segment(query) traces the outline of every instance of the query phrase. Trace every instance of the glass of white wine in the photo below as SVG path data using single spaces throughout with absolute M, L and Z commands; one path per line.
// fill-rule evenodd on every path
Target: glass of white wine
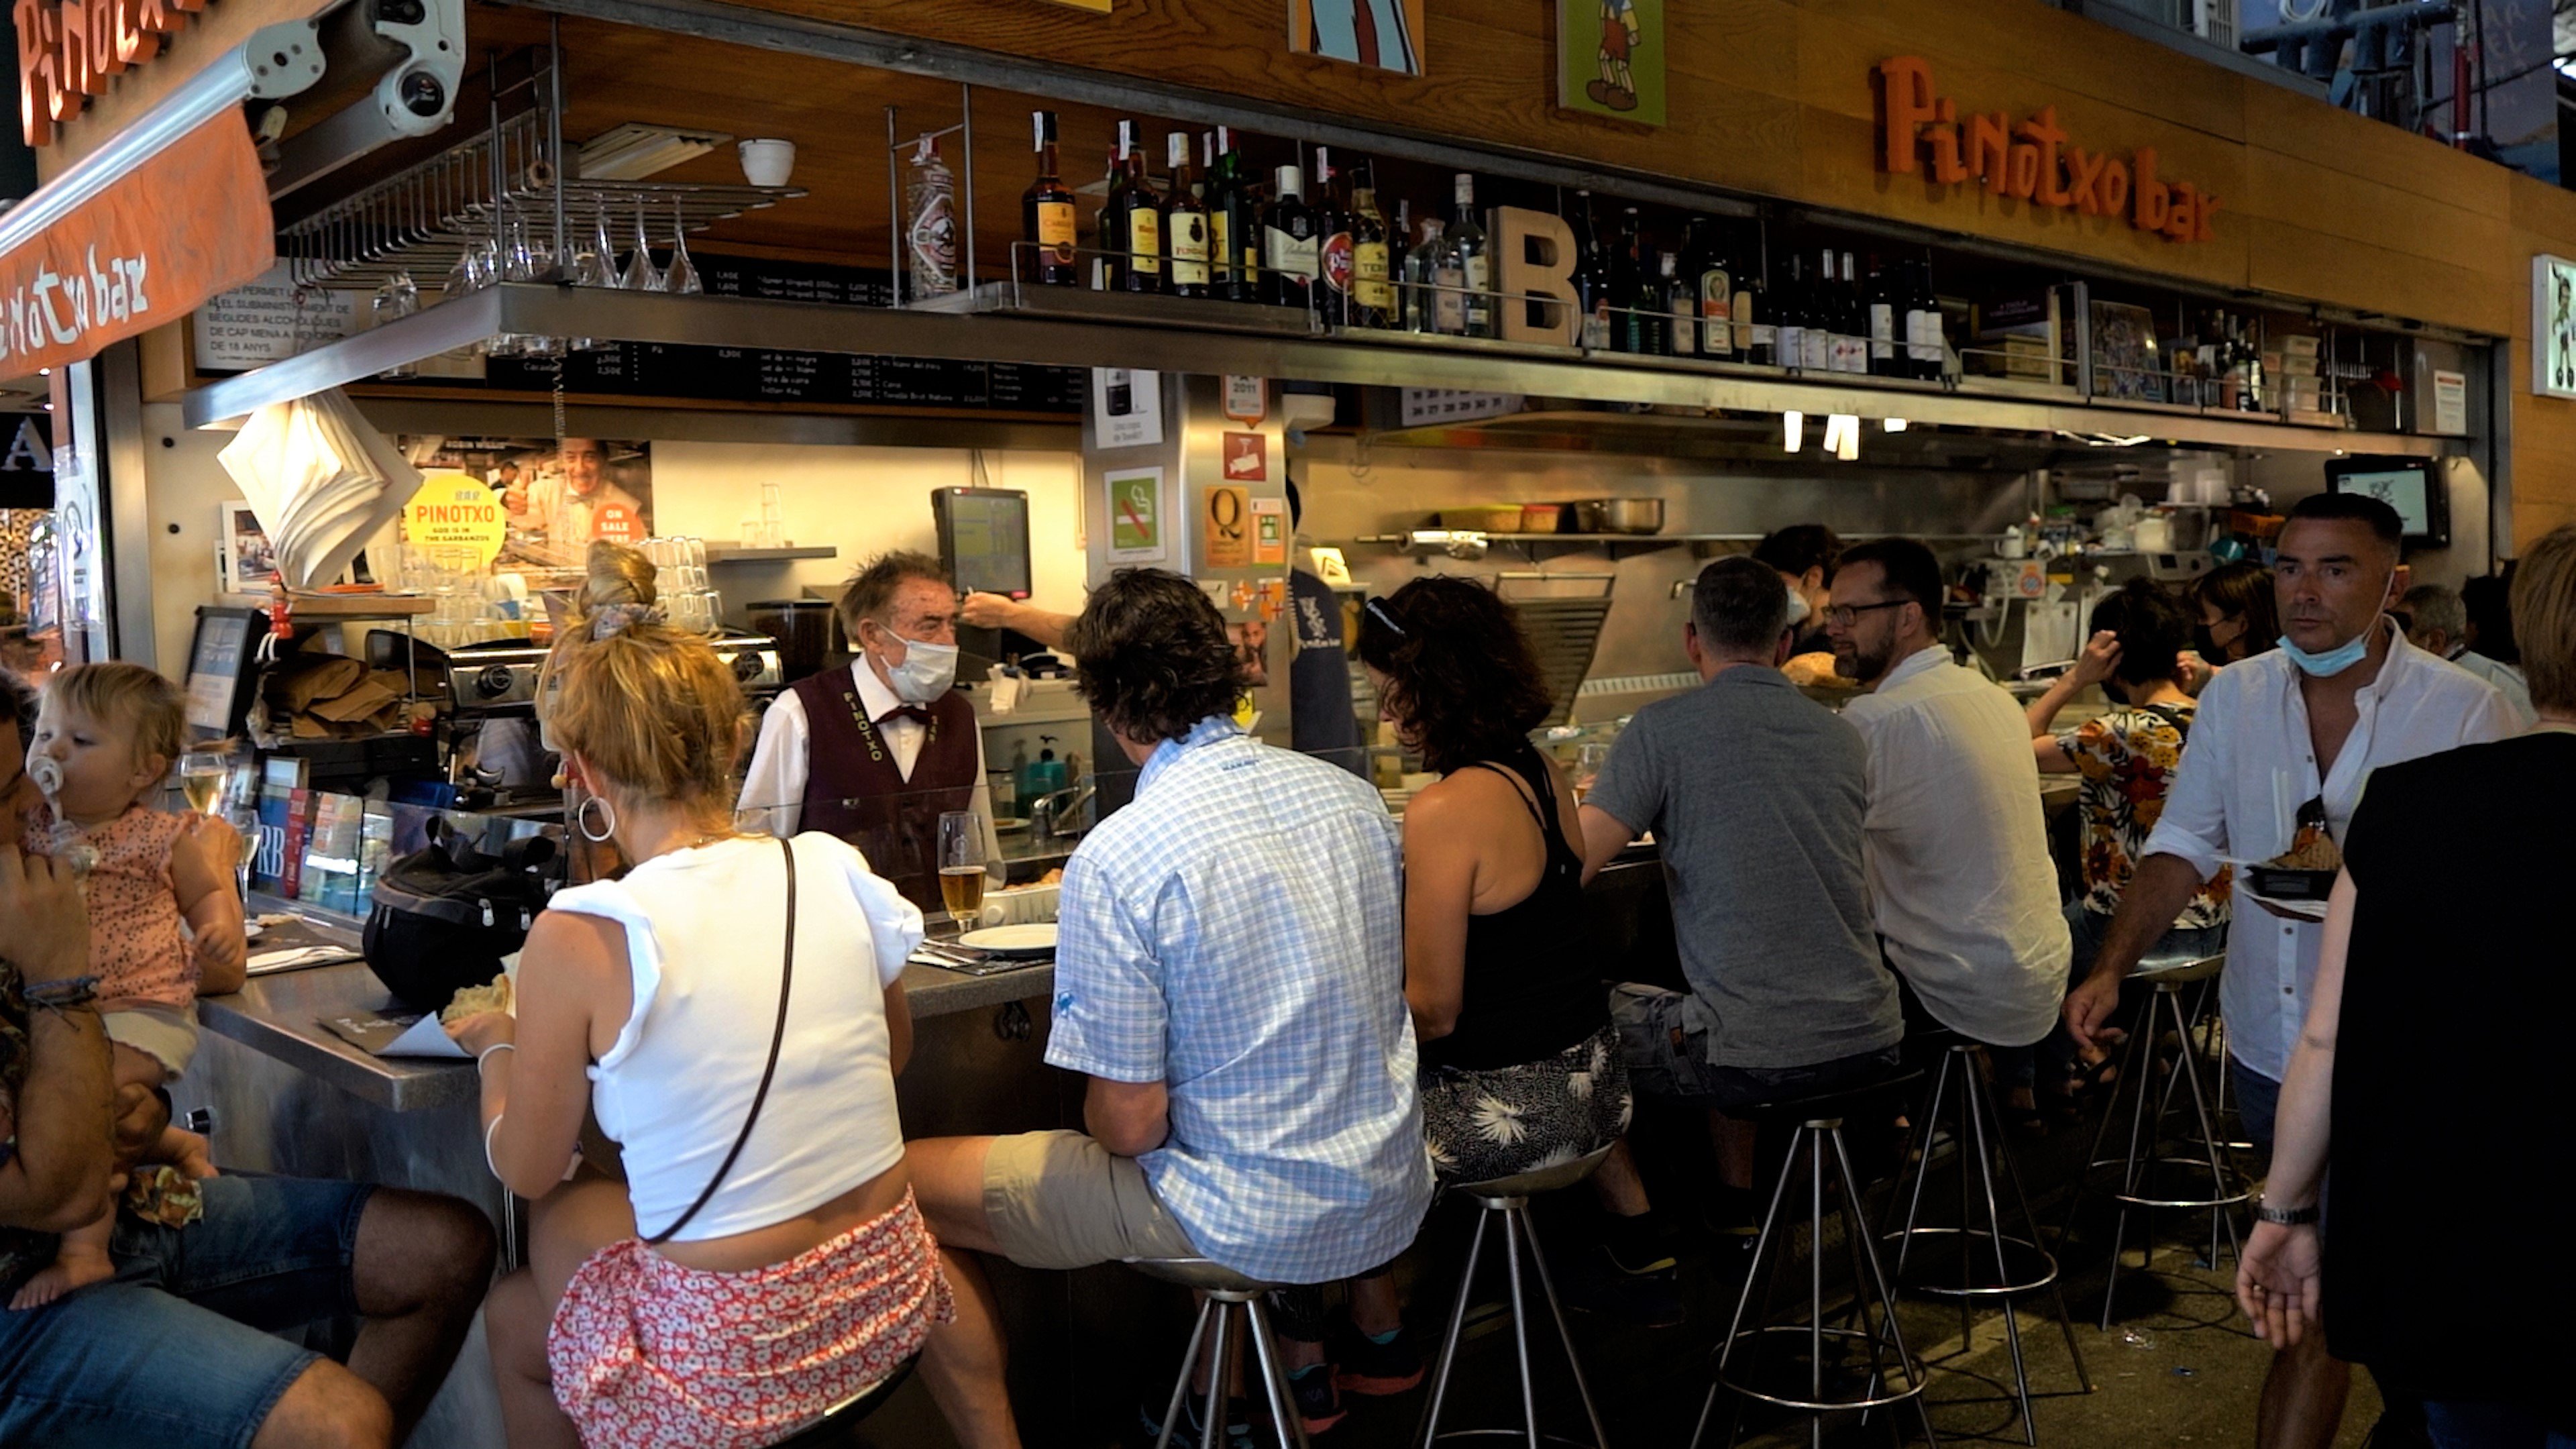
M 190 808 L 200 814 L 212 817 L 220 811 L 228 761 L 222 753 L 208 750 L 191 750 L 182 755 L 179 772 L 181 787 Z
M 980 916 L 987 876 L 987 865 L 983 833 L 973 812 L 959 811 L 942 813 L 938 822 L 938 861 L 943 904 L 961 932 L 972 928 Z

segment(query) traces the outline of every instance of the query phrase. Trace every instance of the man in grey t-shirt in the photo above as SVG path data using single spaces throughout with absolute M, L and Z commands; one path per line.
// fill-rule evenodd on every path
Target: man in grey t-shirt
M 1654 833 L 1667 871 L 1680 960 L 1690 993 L 1627 984 L 1613 989 L 1611 1007 L 1634 1088 L 1708 1108 L 1728 1198 L 1721 1223 L 1751 1230 L 1752 1132 L 1724 1114 L 1759 1103 L 1859 1084 L 1892 1070 L 1902 1030 L 1895 983 L 1876 947 L 1864 880 L 1865 746 L 1854 728 L 1800 693 L 1776 667 L 1789 647 L 1787 594 L 1773 569 L 1740 556 L 1714 562 L 1699 574 L 1684 643 L 1704 685 L 1641 710 L 1622 734 L 1581 811 L 1589 875 L 1644 832 Z M 1614 1215 L 1643 1214 L 1646 1195 L 1622 1149 L 1599 1173 L 1603 1194 Z

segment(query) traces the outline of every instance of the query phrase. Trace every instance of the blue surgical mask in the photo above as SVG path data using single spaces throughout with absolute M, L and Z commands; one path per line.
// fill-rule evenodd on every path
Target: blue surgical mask
M 958 646 L 917 642 L 896 637 L 905 645 L 906 657 L 902 665 L 888 665 L 886 672 L 891 687 L 898 698 L 908 704 L 926 705 L 946 694 L 953 687 L 959 655 Z
M 2285 633 L 2277 641 L 2279 649 L 2303 672 L 2313 677 L 2329 677 L 2340 673 L 2362 660 L 2367 654 L 2370 632 L 2366 630 L 2338 648 L 2322 653 L 2311 653 L 2300 648 Z

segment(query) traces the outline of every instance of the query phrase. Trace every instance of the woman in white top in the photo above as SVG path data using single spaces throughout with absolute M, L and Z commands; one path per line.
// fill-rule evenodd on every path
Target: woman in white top
M 587 798 L 575 819 L 585 837 L 612 841 L 634 868 L 623 878 L 562 890 L 529 934 L 516 980 L 517 1014 L 479 1013 L 449 1028 L 479 1059 L 488 1155 L 498 1177 L 533 1203 L 530 1266 L 495 1285 L 485 1311 L 510 1445 L 753 1446 L 777 1443 L 891 1372 L 952 1314 L 949 1290 L 908 1186 L 892 1078 L 910 1049 L 910 1021 L 897 977 L 922 932 L 921 916 L 841 841 L 809 834 L 789 845 L 731 829 L 744 705 L 733 676 L 702 640 L 665 627 L 651 608 L 651 565 L 630 549 L 594 545 L 582 622 L 558 652 L 546 731 Z M 622 1148 L 627 1182 L 567 1170 L 588 1108 Z

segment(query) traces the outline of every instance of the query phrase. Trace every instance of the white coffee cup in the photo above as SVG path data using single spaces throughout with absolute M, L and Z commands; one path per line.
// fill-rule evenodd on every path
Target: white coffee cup
M 751 185 L 767 187 L 786 186 L 792 172 L 796 154 L 796 144 L 785 139 L 755 138 L 738 142 L 738 156 L 746 179 Z

